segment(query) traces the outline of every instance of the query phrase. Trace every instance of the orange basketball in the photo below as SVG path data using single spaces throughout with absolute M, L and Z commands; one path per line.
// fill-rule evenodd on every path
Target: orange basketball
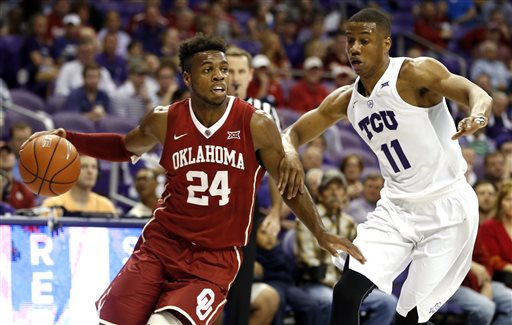
M 81 171 L 79 155 L 75 147 L 67 139 L 54 135 L 42 135 L 27 143 L 20 153 L 20 157 L 19 168 L 21 177 L 28 188 L 35 194 L 47 196 L 56 196 L 67 192 L 77 180 Z

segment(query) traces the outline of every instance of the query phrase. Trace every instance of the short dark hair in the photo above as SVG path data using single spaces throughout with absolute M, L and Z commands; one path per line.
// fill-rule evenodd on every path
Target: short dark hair
M 82 74 L 83 78 L 85 79 L 87 72 L 91 70 L 96 70 L 100 72 L 101 75 L 101 67 L 96 63 L 91 63 L 89 64 L 88 64 L 83 67 Z
M 191 67 L 191 60 L 196 53 L 208 51 L 219 51 L 225 53 L 226 51 L 226 45 L 225 40 L 217 36 L 209 35 L 205 35 L 201 33 L 197 33 L 193 38 L 187 40 L 180 45 L 179 52 L 180 66 L 183 72 L 190 71 Z
M 391 25 L 389 17 L 383 12 L 377 9 L 371 8 L 366 8 L 361 10 L 349 18 L 348 22 L 372 22 L 377 24 L 377 30 L 383 32 L 387 36 L 391 36 Z

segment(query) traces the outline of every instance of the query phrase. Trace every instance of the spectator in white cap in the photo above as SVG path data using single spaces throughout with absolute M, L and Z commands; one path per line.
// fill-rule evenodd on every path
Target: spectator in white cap
M 63 19 L 64 31 L 64 35 L 56 38 L 52 48 L 52 55 L 59 63 L 63 63 L 68 62 L 76 58 L 77 53 L 77 49 L 80 38 L 80 31 L 81 21 L 80 17 L 76 14 L 66 14 Z
M 301 114 L 317 107 L 328 94 L 328 90 L 320 83 L 323 75 L 323 63 L 319 57 L 311 56 L 304 61 L 303 70 L 303 78 L 299 81 L 291 88 L 289 98 L 289 107 L 298 112 Z
M 331 91 L 342 86 L 348 85 L 352 84 L 355 80 L 356 76 L 354 72 L 350 67 L 341 65 L 334 65 L 331 67 L 331 71 L 333 80 L 333 88 L 335 88 L 329 91 Z
M 270 59 L 265 54 L 258 54 L 252 58 L 252 65 L 254 69 L 253 79 L 252 79 L 247 90 L 247 96 L 267 102 L 277 107 L 281 107 L 285 105 L 285 100 L 282 87 L 273 75 L 273 70 Z

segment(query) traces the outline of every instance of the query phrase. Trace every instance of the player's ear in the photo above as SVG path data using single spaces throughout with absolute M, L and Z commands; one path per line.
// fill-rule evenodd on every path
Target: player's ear
M 387 50 L 387 52 L 389 52 L 391 48 L 392 44 L 392 40 L 390 36 L 386 36 L 388 37 L 385 37 L 384 41 L 384 45 Z
M 191 83 L 190 80 L 190 73 L 188 71 L 184 71 L 183 74 L 183 78 L 184 82 L 188 89 L 189 88 L 190 88 Z

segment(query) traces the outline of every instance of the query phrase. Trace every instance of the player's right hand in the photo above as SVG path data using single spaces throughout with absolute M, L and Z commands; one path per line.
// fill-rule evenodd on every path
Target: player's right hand
M 327 232 L 324 232 L 316 237 L 319 245 L 321 248 L 327 251 L 332 255 L 336 257 L 339 255 L 338 250 L 341 250 L 346 252 L 352 257 L 359 261 L 363 265 L 366 261 L 366 259 L 357 246 L 354 245 L 351 241 L 344 237 L 335 235 Z
M 304 171 L 303 166 L 300 160 L 297 151 L 293 152 L 285 152 L 285 155 L 281 161 L 279 165 L 279 180 L 277 186 L 282 196 L 286 195 L 287 199 L 292 199 L 300 190 L 300 193 L 304 193 Z
M 66 132 L 63 128 L 60 128 L 56 129 L 48 131 L 42 131 L 36 132 L 29 137 L 20 147 L 20 151 L 21 150 L 31 141 L 40 136 L 49 134 L 53 135 L 57 135 L 61 137 L 66 137 Z

